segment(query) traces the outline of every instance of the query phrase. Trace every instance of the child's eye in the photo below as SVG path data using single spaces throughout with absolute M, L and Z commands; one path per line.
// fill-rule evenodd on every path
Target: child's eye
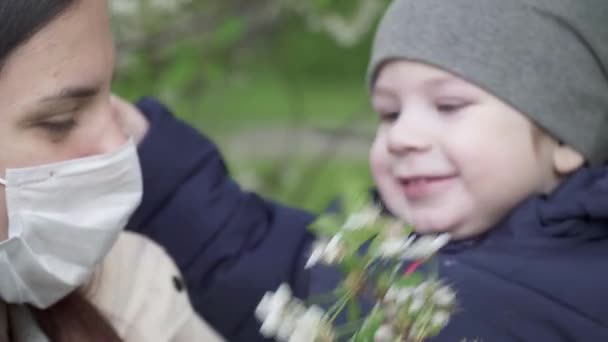
M 383 122 L 387 123 L 391 123 L 397 120 L 399 116 L 400 113 L 398 112 L 391 112 L 387 113 L 380 113 L 380 121 Z
M 466 107 L 470 104 L 469 102 L 461 101 L 447 101 L 445 102 L 439 102 L 435 105 L 437 110 L 442 113 L 453 113 L 458 111 Z

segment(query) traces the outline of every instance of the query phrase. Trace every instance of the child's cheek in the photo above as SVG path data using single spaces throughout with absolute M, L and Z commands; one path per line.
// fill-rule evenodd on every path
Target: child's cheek
M 379 134 L 375 139 L 370 149 L 369 156 L 369 163 L 372 174 L 375 178 L 377 174 L 384 172 L 388 172 L 389 157 L 388 152 L 385 145 L 383 137 Z
M 5 197 L 5 190 L 4 188 L 0 188 L 0 243 L 8 238 L 8 220 L 6 208 Z
M 405 221 L 409 217 L 408 212 L 408 206 L 399 185 L 392 172 L 392 159 L 385 146 L 381 145 L 381 141 L 376 141 L 371 148 L 369 162 L 373 180 L 383 202 L 392 213 Z

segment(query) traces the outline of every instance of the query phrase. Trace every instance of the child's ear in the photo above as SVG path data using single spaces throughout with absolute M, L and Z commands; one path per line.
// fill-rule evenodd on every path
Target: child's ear
M 582 167 L 585 162 L 584 157 L 577 151 L 571 147 L 564 144 L 560 144 L 553 152 L 553 164 L 555 172 L 560 175 L 567 175 L 573 172 Z

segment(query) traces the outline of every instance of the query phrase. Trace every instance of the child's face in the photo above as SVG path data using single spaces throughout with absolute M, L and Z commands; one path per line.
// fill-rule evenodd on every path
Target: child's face
M 372 93 L 373 106 L 380 116 L 380 122 L 370 156 L 372 173 L 385 203 L 394 214 L 414 225 L 419 233 L 450 232 L 454 238 L 463 238 L 481 233 L 495 224 L 520 202 L 532 194 L 549 192 L 557 186 L 559 178 L 554 171 L 553 156 L 559 144 L 535 126 L 524 115 L 478 87 L 437 68 L 400 59 L 384 65 L 380 71 Z

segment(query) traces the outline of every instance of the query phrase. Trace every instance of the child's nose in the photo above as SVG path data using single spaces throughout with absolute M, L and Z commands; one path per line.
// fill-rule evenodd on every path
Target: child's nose
M 422 152 L 430 149 L 432 145 L 429 135 L 425 133 L 426 129 L 420 125 L 416 123 L 415 119 L 402 114 L 397 121 L 389 128 L 387 139 L 387 145 L 388 151 L 392 154 L 400 154 L 416 152 Z

